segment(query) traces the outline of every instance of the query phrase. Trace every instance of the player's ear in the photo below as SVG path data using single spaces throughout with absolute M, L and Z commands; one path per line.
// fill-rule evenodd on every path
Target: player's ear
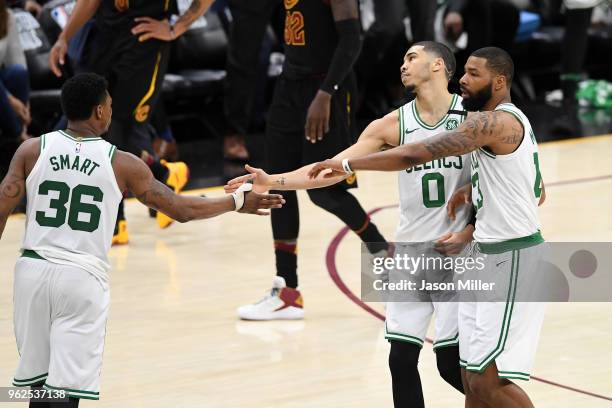
M 443 59 L 438 57 L 433 60 L 432 66 L 432 70 L 433 72 L 437 72 L 444 69 L 444 64 Z
M 494 80 L 495 86 L 495 90 L 498 91 L 505 89 L 507 87 L 507 83 L 506 78 L 504 75 L 496 75 L 495 82 Z
M 96 119 L 102 119 L 103 115 L 103 106 L 101 105 L 97 105 L 96 108 Z

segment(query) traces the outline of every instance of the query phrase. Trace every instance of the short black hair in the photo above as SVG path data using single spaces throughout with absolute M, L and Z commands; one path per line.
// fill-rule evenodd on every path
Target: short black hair
M 514 75 L 514 64 L 510 55 L 503 49 L 496 47 L 485 47 L 477 50 L 472 53 L 471 56 L 486 59 L 486 66 L 496 74 L 506 77 L 507 85 L 510 89 Z
M 106 97 L 108 84 L 107 80 L 103 77 L 94 73 L 78 74 L 67 80 L 62 87 L 61 92 L 61 103 L 62 109 L 68 120 L 75 121 L 82 120 L 86 120 L 90 118 L 95 107 L 103 103 Z
M 448 80 L 450 80 L 454 74 L 456 70 L 456 60 L 454 55 L 452 51 L 445 45 L 441 43 L 433 41 L 420 41 L 412 45 L 415 46 L 422 46 L 425 51 L 443 59 L 446 69 L 446 75 Z

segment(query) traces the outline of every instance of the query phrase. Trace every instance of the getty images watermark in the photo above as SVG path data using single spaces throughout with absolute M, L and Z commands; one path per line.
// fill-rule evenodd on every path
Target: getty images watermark
M 532 241 L 485 244 L 470 243 L 461 245 L 441 246 L 434 243 L 393 243 L 393 251 L 371 255 L 362 244 L 361 261 L 361 300 L 373 302 L 466 301 L 505 302 L 511 301 L 526 302 L 612 302 L 612 243 L 550 243 L 533 240 Z

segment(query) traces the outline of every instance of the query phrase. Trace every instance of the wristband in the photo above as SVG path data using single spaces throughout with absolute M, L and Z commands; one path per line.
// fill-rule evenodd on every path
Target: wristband
M 235 211 L 241 210 L 244 204 L 246 193 L 250 192 L 253 186 L 252 181 L 248 181 L 241 185 L 235 192 L 231 194 L 234 200 L 235 206 Z
M 348 158 L 344 158 L 342 161 L 342 166 L 344 171 L 348 174 L 352 174 L 354 173 L 349 164 L 349 160 Z

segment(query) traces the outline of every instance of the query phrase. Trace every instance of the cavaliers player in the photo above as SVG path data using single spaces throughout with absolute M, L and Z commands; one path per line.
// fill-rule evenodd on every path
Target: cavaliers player
M 283 173 L 334 155 L 350 146 L 354 141 L 354 120 L 355 84 L 352 67 L 359 54 L 361 29 L 358 17 L 358 5 L 356 0 L 284 0 L 286 15 L 284 37 L 286 57 L 282 74 L 277 83 L 268 116 L 266 136 L 267 170 L 272 173 Z M 301 294 L 296 289 L 298 285 L 297 266 L 297 243 L 300 223 L 297 196 L 293 190 L 284 195 L 286 203 L 282 209 L 272 211 L 271 219 L 276 261 L 276 275 L 271 293 L 262 301 L 238 308 L 238 317 L 249 320 L 302 319 L 304 314 Z M 387 243 L 358 202 L 348 189 L 357 185 L 354 177 L 341 184 L 321 189 L 309 190 L 308 194 L 313 203 L 340 218 L 364 241 L 371 253 L 387 250 Z
M 115 102 L 115 112 L 107 139 L 120 148 L 142 158 L 149 166 L 155 177 L 166 184 L 176 192 L 180 192 L 188 181 L 189 171 L 184 162 L 170 163 L 158 160 L 143 150 L 138 140 L 134 137 L 135 133 L 147 133 L 146 128 L 161 94 L 161 86 L 167 69 L 170 52 L 170 43 L 188 30 L 189 26 L 207 10 L 214 0 L 194 0 L 186 12 L 173 24 L 169 22 L 171 14 L 177 13 L 176 1 L 148 0 L 91 0 L 78 1 L 65 27 L 49 54 L 49 65 L 57 77 L 62 75 L 60 66 L 64 64 L 69 41 L 81 27 L 95 15 L 95 35 L 93 40 L 88 42 L 88 64 L 93 71 L 105 77 L 109 82 L 109 91 Z M 128 244 L 129 238 L 121 200 L 112 244 Z M 166 214 L 159 211 L 156 215 L 158 227 L 167 228 L 174 221 Z

